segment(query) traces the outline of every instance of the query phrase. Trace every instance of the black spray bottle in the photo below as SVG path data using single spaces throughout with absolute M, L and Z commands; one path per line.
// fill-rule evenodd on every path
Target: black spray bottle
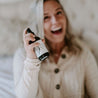
M 34 48 L 37 58 L 41 61 L 45 60 L 47 57 L 48 59 L 49 53 L 44 44 L 40 38 L 41 37 L 39 37 L 34 34 L 35 33 L 31 31 L 29 27 L 27 30 L 27 33 L 31 33 L 35 35 L 35 41 L 29 41 L 29 44 L 31 44 L 35 42 L 41 43 L 40 44 L 40 45 Z

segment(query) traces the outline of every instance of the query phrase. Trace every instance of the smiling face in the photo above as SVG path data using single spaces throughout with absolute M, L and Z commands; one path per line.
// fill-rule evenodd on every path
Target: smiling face
M 64 40 L 66 32 L 66 23 L 67 25 L 66 21 L 66 17 L 64 12 L 61 6 L 58 2 L 54 0 L 49 0 L 51 1 L 46 1 L 44 4 L 44 26 L 45 38 L 50 42 L 55 43 L 59 43 L 64 42 Z

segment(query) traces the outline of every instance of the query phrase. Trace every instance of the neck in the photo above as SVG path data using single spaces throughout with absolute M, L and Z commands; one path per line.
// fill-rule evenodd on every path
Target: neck
M 54 43 L 48 42 L 51 44 L 48 44 L 50 48 L 51 53 L 54 54 L 60 54 L 65 45 L 65 44 L 64 40 L 63 42 L 58 43 Z

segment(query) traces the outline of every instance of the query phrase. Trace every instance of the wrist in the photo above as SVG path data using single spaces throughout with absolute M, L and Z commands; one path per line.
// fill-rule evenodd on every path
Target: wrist
M 30 68 L 33 69 L 31 68 L 35 69 L 38 68 L 39 70 L 41 61 L 38 59 L 31 59 L 26 57 L 25 62 L 24 60 L 25 68 Z

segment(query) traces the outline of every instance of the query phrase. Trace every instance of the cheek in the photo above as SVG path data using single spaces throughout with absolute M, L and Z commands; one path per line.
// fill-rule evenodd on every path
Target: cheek
M 47 39 L 48 34 L 48 30 L 49 32 L 47 24 L 44 24 L 44 34 Z
M 44 24 L 44 33 L 46 34 L 48 30 L 48 28 L 47 24 Z
M 63 18 L 62 21 L 65 26 L 66 26 L 66 18 Z
M 50 26 L 51 26 L 50 22 L 45 22 L 44 25 L 44 32 L 46 33 L 50 31 Z
M 49 33 L 50 30 L 48 25 L 46 24 L 44 24 L 44 34 L 45 38 L 49 40 L 51 35 L 50 31 Z

